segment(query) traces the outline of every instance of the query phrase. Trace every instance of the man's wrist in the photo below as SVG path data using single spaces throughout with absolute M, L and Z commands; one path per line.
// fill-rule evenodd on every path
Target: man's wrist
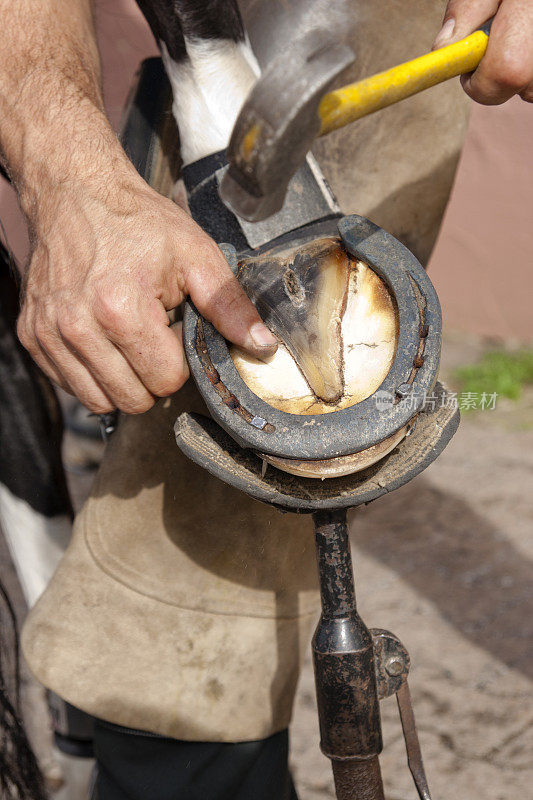
M 140 179 L 122 148 L 103 111 L 86 99 L 79 99 L 69 114 L 67 102 L 59 114 L 51 111 L 48 118 L 35 124 L 30 120 L 21 136 L 22 143 L 17 150 L 15 158 L 9 161 L 11 175 L 18 192 L 22 209 L 32 227 L 39 228 L 43 215 L 48 216 L 62 198 L 82 193 L 102 203 L 110 203 L 119 192 L 119 188 L 134 184 Z

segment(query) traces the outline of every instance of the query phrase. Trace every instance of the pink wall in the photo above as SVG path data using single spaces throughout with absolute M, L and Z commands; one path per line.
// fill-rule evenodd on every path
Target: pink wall
M 469 130 L 453 193 L 430 267 L 432 277 L 440 295 L 447 327 L 483 335 L 526 341 L 533 341 L 533 317 L 531 310 L 533 299 L 533 106 L 515 99 L 504 106 L 489 108 L 474 106 Z M 118 125 L 125 99 L 137 66 L 142 59 L 158 52 L 143 18 L 132 0 L 96 0 L 97 21 L 103 65 L 105 101 L 112 124 Z M 25 228 L 12 191 L 6 183 L 0 180 L 0 216 L 6 228 L 10 243 L 21 260 L 27 249 Z
M 430 264 L 430 273 L 440 297 L 446 327 L 487 336 L 533 342 L 533 106 L 515 98 L 502 106 L 492 107 L 473 106 L 469 129 L 454 188 L 437 245 Z
M 104 87 L 104 98 L 108 114 L 113 125 L 117 127 L 120 121 L 122 110 L 136 70 L 140 62 L 145 58 L 159 53 L 149 28 L 137 6 L 132 0 L 99 0 L 95 3 L 97 31 L 101 56 Z

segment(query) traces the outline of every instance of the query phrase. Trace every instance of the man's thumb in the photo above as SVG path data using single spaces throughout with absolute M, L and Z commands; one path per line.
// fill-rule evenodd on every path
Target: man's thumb
M 275 353 L 278 343 L 276 338 L 262 321 L 255 307 L 247 296 L 220 252 L 215 264 L 211 263 L 202 269 L 193 271 L 188 280 L 188 288 L 191 298 L 202 315 L 211 322 L 223 336 L 246 351 L 262 360 L 270 357 Z

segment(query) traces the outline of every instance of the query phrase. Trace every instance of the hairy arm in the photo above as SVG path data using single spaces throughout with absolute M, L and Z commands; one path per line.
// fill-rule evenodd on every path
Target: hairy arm
M 464 38 L 494 15 L 487 51 L 479 66 L 472 74 L 463 76 L 461 82 L 467 94 L 479 103 L 490 105 L 503 103 L 513 96 L 518 95 L 527 102 L 533 102 L 533 0 L 449 0 L 442 27 L 433 47 L 442 47 Z
M 274 352 L 277 343 L 243 292 L 214 242 L 178 206 L 157 194 L 138 175 L 122 149 L 106 117 L 101 94 L 99 58 L 95 38 L 90 0 L 0 0 L 0 156 L 15 186 L 30 230 L 31 256 L 24 275 L 24 300 L 17 329 L 22 342 L 45 372 L 62 387 L 75 394 L 90 409 L 101 414 L 116 407 L 133 414 L 149 409 L 157 396 L 167 396 L 181 387 L 188 374 L 180 338 L 169 326 L 167 313 L 189 293 L 200 311 L 229 339 L 261 358 Z

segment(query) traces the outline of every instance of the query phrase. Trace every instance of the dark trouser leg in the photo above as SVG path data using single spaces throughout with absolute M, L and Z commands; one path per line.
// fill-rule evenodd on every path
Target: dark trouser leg
M 288 768 L 288 730 L 283 731 L 263 740 L 233 744 L 202 742 L 187 742 L 135 732 L 102 722 L 96 722 L 94 745 L 98 768 L 93 800 L 298 800 Z

